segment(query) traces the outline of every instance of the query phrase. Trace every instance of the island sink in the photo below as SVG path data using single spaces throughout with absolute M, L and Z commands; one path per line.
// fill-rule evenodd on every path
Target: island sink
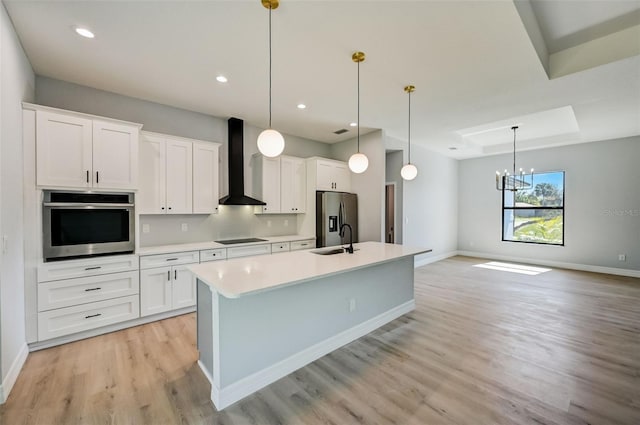
M 332 255 L 336 254 L 345 253 L 345 249 L 343 248 L 333 248 L 329 249 L 315 250 L 310 251 L 315 254 L 322 255 Z

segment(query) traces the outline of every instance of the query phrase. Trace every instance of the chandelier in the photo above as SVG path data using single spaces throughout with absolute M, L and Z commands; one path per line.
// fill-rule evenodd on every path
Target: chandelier
M 506 190 L 515 192 L 519 190 L 530 189 L 533 185 L 533 179 L 534 169 L 531 168 L 530 173 L 526 175 L 522 167 L 516 174 L 516 130 L 520 127 L 514 126 L 510 128 L 513 130 L 513 169 L 511 174 L 506 168 L 502 174 L 500 171 L 496 171 L 496 190 L 501 191 Z

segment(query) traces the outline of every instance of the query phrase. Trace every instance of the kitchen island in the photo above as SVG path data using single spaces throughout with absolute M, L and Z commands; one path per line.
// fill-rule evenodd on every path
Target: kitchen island
M 200 366 L 212 385 L 211 398 L 216 408 L 220 410 L 334 350 L 415 309 L 413 286 L 414 256 L 431 250 L 374 242 L 355 244 L 356 251 L 352 254 L 318 255 L 311 250 L 283 253 L 270 256 L 248 257 L 189 266 L 197 278 L 197 334 Z

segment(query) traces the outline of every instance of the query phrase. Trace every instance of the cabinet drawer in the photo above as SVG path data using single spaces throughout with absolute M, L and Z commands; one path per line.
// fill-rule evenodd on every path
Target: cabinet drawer
M 137 294 L 132 296 L 124 297 L 53 310 L 44 312 L 38 314 L 38 340 L 41 341 L 92 329 L 134 319 L 139 317 L 139 298 Z
M 48 282 L 38 285 L 38 311 L 42 312 L 48 310 L 110 299 L 120 297 L 134 295 L 139 293 L 139 271 L 131 271 L 104 275 Z
M 311 239 L 308 240 L 296 241 L 294 241 L 290 242 L 290 250 L 293 251 L 308 249 L 315 248 L 315 240 Z
M 42 282 L 97 275 L 109 273 L 138 270 L 138 257 L 135 255 L 126 255 L 124 256 L 115 256 L 76 260 L 68 260 L 57 262 L 43 264 L 38 267 L 37 276 L 38 282 Z
M 273 253 L 284 252 L 288 252 L 290 249 L 290 243 L 288 242 L 285 242 L 281 243 L 272 243 L 271 246 L 271 252 Z
M 189 251 L 187 252 L 183 252 L 167 254 L 163 254 L 144 256 L 140 256 L 140 269 L 146 269 L 158 267 L 197 263 L 199 262 L 199 251 Z
M 227 248 L 227 258 L 231 259 L 232 258 L 242 257 L 249 256 L 258 255 L 271 254 L 271 244 L 262 244 L 258 245 L 254 245 L 237 247 Z
M 216 249 L 206 250 L 200 251 L 200 262 L 206 262 L 211 261 L 222 260 L 227 258 L 227 250 L 223 248 L 224 249 Z

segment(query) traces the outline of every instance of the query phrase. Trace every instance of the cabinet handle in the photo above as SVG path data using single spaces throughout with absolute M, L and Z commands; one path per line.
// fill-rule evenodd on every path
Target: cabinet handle
M 167 274 L 167 280 L 170 281 L 170 271 L 168 271 Z
M 177 270 L 174 270 L 174 280 L 177 280 Z
M 96 171 L 96 184 L 100 183 L 99 182 L 99 173 L 100 172 Z
M 302 243 L 304 244 L 300 244 L 300 246 L 306 246 L 309 244 L 307 243 Z
M 85 292 L 87 292 L 101 290 L 101 287 L 95 287 L 97 288 L 93 288 L 85 289 Z
M 85 319 L 87 319 L 95 317 L 101 316 L 101 313 L 98 313 L 96 314 L 85 316 Z
M 86 170 L 86 182 L 89 183 L 89 170 Z
M 94 270 L 101 269 L 101 266 L 95 266 L 93 267 L 89 267 L 85 268 L 85 271 Z
M 176 258 L 169 258 L 165 260 L 167 261 L 174 261 L 178 260 L 177 256 Z

